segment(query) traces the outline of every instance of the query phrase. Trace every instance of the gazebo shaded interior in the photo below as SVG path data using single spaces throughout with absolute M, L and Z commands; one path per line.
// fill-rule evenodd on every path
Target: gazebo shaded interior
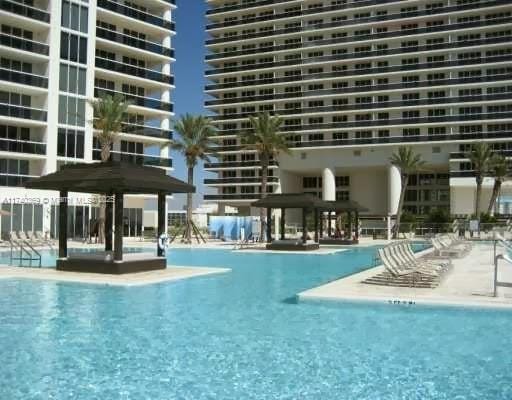
M 266 229 L 267 243 L 267 249 L 278 250 L 313 250 L 319 248 L 319 243 L 324 244 L 353 244 L 358 242 L 359 232 L 358 222 L 359 218 L 359 212 L 363 212 L 368 210 L 356 202 L 352 201 L 324 201 L 313 195 L 302 193 L 283 193 L 270 195 L 253 203 L 253 207 L 267 208 L 267 221 L 271 221 L 271 217 L 272 209 L 281 209 L 280 232 L 280 240 L 273 240 L 271 232 L 271 224 L 267 223 Z M 285 227 L 286 209 L 302 209 L 302 237 L 300 242 L 290 240 L 286 240 Z M 339 237 L 332 233 L 331 213 L 336 215 L 343 213 L 347 213 L 348 221 L 348 231 L 352 233 L 352 228 L 355 227 L 355 236 L 343 237 Z M 306 221 L 308 213 L 314 213 L 314 242 L 308 241 L 307 225 Z M 323 221 L 327 217 L 328 233 L 324 239 Z
M 157 257 L 148 258 L 134 257 L 123 259 L 123 195 L 128 194 L 156 194 L 158 198 L 158 226 L 157 231 L 158 237 L 165 232 L 165 209 L 166 195 L 177 193 L 188 193 L 195 192 L 194 186 L 167 175 L 163 169 L 120 162 L 112 161 L 104 163 L 98 163 L 71 165 L 64 166 L 58 171 L 26 182 L 25 187 L 30 189 L 55 190 L 60 192 L 59 205 L 59 258 L 57 262 L 57 269 L 71 271 L 118 274 L 166 268 L 166 262 L 163 249 L 158 246 Z M 105 226 L 105 252 L 79 257 L 68 257 L 67 242 L 67 216 L 68 196 L 69 192 L 98 194 L 107 196 L 115 202 L 106 201 Z M 114 221 L 114 231 L 120 234 L 114 234 L 114 244 L 112 239 L 113 235 L 112 226 Z

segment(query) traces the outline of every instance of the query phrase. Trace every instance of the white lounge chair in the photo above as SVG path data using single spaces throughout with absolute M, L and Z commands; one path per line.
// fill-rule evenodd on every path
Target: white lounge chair
M 405 242 L 404 243 L 394 246 L 393 250 L 396 254 L 399 259 L 405 264 L 409 264 L 418 267 L 423 267 L 426 271 L 430 271 L 441 272 L 445 270 L 444 266 L 438 263 L 430 262 L 426 260 L 420 260 L 415 257 L 414 253 L 411 254 L 407 251 Z
M 410 270 L 426 275 L 438 277 L 440 272 L 430 266 L 422 265 L 416 261 L 412 262 L 406 260 L 401 257 L 397 250 L 397 245 L 393 245 L 385 248 L 384 251 L 388 257 L 388 261 L 392 262 L 397 270 L 405 271 Z

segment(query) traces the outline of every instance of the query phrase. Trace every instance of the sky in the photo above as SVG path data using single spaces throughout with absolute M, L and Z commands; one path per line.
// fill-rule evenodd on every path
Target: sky
M 175 84 L 176 88 L 173 93 L 174 106 L 176 118 L 185 113 L 200 114 L 206 114 L 204 107 L 204 87 L 206 82 L 204 78 L 204 56 L 205 52 L 204 43 L 206 37 L 204 25 L 206 5 L 204 0 L 177 0 L 177 8 L 174 13 L 174 19 L 176 23 L 176 35 L 173 39 L 173 47 L 175 48 L 176 60 L 173 67 L 175 76 Z M 194 183 L 196 187 L 196 194 L 194 198 L 194 207 L 201 203 L 205 189 L 202 183 L 204 176 L 201 163 L 195 169 Z M 173 176 L 183 180 L 187 180 L 187 170 L 183 157 L 173 150 L 172 155 L 174 167 Z M 185 203 L 185 195 L 176 194 L 169 208 L 174 209 L 181 209 Z

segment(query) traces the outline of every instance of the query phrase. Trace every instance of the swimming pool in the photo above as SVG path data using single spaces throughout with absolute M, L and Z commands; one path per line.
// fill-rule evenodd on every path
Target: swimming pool
M 512 357 L 507 356 L 511 345 L 512 313 L 504 311 L 432 308 L 424 307 L 357 304 L 294 303 L 296 293 L 359 270 L 371 263 L 375 249 L 356 249 L 331 255 L 309 255 L 237 253 L 220 250 L 171 250 L 168 258 L 173 265 L 231 267 L 232 273 L 142 287 L 130 288 L 0 279 L 0 359 L 3 363 L 0 378 L 0 399 L 321 399 L 422 399 L 512 399 Z

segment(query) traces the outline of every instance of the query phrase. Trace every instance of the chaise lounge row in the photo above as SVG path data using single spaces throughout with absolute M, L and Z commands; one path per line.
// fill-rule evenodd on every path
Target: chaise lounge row
M 52 240 L 47 238 L 45 234 L 41 231 L 30 232 L 30 231 L 24 232 L 26 231 L 11 231 L 9 235 L 9 241 L 13 243 L 26 243 L 33 246 L 46 246 L 53 247 L 54 244 Z

